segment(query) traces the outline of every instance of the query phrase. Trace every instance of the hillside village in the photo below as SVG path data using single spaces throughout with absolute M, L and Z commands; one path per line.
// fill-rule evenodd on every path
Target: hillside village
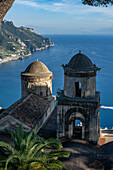
M 30 55 L 34 52 L 38 50 L 42 50 L 47 48 L 51 46 L 54 46 L 54 43 L 48 38 L 42 36 L 35 33 L 33 29 L 24 27 L 20 27 L 18 28 L 15 26 L 14 25 L 12 21 L 10 22 L 5 20 L 1 22 L 3 23 L 2 24 L 0 32 L 0 59 L 1 63 L 3 60 L 12 60 L 20 57 L 24 57 Z

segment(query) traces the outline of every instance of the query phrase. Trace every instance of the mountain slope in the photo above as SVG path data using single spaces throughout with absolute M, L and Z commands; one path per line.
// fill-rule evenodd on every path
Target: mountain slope
M 40 50 L 40 48 L 44 48 L 55 45 L 54 44 L 54 43 L 47 38 L 42 36 L 35 33 L 33 29 L 24 27 L 18 27 L 14 26 L 13 22 L 10 22 L 5 20 L 5 21 L 2 22 L 2 24 L 0 32 L 0 58 L 3 59 L 7 57 L 11 57 L 22 56 L 30 54 L 37 50 Z

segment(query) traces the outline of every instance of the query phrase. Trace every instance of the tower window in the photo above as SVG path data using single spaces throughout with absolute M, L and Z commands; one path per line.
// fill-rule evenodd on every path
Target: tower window
M 76 97 L 81 97 L 81 83 L 79 82 L 75 82 L 75 97 L 78 96 Z
M 40 96 L 42 96 L 42 94 L 44 93 L 40 92 Z
M 48 90 L 46 90 L 46 96 L 48 96 Z

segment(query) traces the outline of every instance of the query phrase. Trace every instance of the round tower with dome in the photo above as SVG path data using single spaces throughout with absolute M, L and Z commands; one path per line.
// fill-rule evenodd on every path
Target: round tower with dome
M 36 61 L 32 63 L 26 68 L 26 70 L 25 71 L 21 73 L 21 93 L 22 97 L 24 97 L 28 95 L 29 93 L 33 93 L 39 96 L 39 97 L 48 98 L 52 96 L 52 81 L 53 75 L 51 71 L 49 71 L 49 70 L 45 64 L 40 61 Z
M 98 69 L 98 67 L 94 64 L 92 62 L 87 56 L 83 54 L 82 54 L 80 50 L 79 53 L 73 56 L 69 62 L 69 63 L 64 66 L 63 65 L 64 71 L 64 90 L 60 95 L 58 102 L 57 111 L 57 136 L 59 139 L 70 138 L 72 137 L 86 140 L 95 143 L 97 143 L 99 138 L 99 131 L 100 109 L 100 93 L 96 91 L 96 73 Z
M 96 72 L 98 68 L 97 68 L 95 64 L 92 63 L 90 59 L 79 51 L 79 53 L 73 56 L 69 62 L 68 65 L 64 66 L 64 95 L 70 97 L 93 97 L 95 96 L 96 88 Z M 70 91 L 70 87 L 71 85 L 71 89 Z

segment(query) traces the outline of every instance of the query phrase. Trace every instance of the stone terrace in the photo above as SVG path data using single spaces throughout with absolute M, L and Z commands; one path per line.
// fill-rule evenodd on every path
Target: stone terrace
M 61 159 L 66 167 L 71 170 L 94 170 L 96 169 L 101 170 L 113 170 L 113 142 L 109 143 L 106 145 L 104 145 L 101 147 L 89 144 L 89 143 L 85 141 L 72 139 L 72 140 L 63 143 L 63 148 L 71 153 L 69 158 Z

